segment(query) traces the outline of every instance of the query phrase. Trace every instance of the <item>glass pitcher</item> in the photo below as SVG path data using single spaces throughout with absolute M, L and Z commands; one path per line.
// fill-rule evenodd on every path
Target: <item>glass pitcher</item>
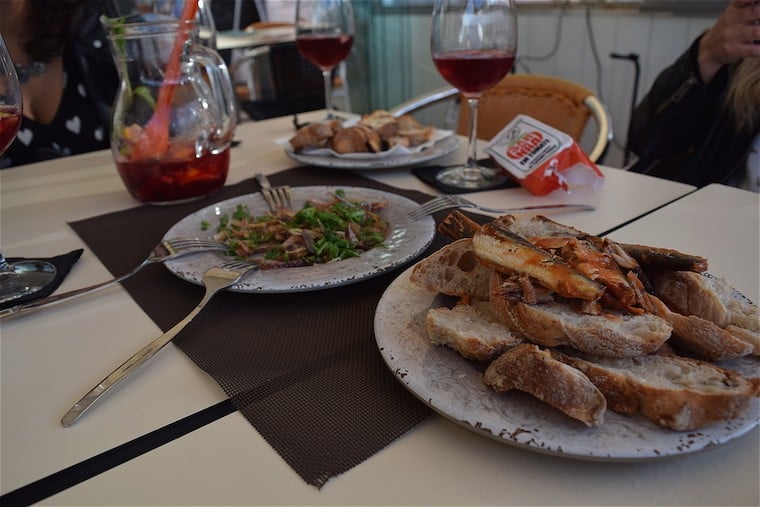
M 121 178 L 131 195 L 142 202 L 154 204 L 169 204 L 185 202 L 206 196 L 224 185 L 229 167 L 231 143 L 236 125 L 235 102 L 230 78 L 226 65 L 218 53 L 198 43 L 198 31 L 195 22 L 159 17 L 127 16 L 119 18 L 100 18 L 108 33 L 114 58 L 121 80 L 113 111 L 111 141 L 114 160 Z

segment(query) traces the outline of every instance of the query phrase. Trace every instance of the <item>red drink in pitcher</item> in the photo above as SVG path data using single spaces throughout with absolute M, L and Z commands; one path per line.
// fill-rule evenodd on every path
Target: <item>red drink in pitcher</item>
M 8 148 L 15 137 L 21 122 L 21 113 L 14 108 L 0 108 L 0 155 Z
M 511 69 L 515 59 L 515 55 L 499 51 L 463 50 L 459 51 L 451 51 L 435 54 L 433 58 L 436 67 L 444 79 L 465 94 L 479 94 L 491 88 L 503 78 Z
M 174 204 L 184 201 L 189 201 L 208 195 L 224 185 L 228 173 L 230 157 L 230 149 L 228 148 L 217 154 L 207 153 L 198 158 L 143 161 L 117 160 L 116 165 L 122 180 L 131 195 L 142 202 L 157 204 L 168 203 Z

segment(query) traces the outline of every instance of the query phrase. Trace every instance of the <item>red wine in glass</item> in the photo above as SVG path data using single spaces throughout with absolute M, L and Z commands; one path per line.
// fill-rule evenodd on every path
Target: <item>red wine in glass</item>
M 501 51 L 482 51 L 462 50 L 438 53 L 433 56 L 434 63 L 440 74 L 451 84 L 466 95 L 471 94 L 479 94 L 491 88 L 501 80 L 512 68 L 515 58 L 514 54 Z
M 352 47 L 354 38 L 353 35 L 344 35 L 335 36 L 329 35 L 301 35 L 297 40 L 297 47 L 301 54 L 311 62 L 322 70 L 330 70 L 347 57 Z
M 335 118 L 332 100 L 332 72 L 335 67 L 348 56 L 354 41 L 354 20 L 351 0 L 298 0 L 296 7 L 296 45 L 302 55 L 322 71 L 325 93 L 325 107 L 327 111 L 327 119 Z
M 14 139 L 21 122 L 21 113 L 13 108 L 0 106 L 0 154 L 4 153 Z
M 517 42 L 517 32 L 516 15 L 513 0 L 434 0 L 431 39 L 431 52 L 434 63 L 441 76 L 461 92 L 469 105 L 470 119 L 467 160 L 465 164 L 444 169 L 435 176 L 439 182 L 450 187 L 465 189 L 480 189 L 496 187 L 507 178 L 501 171 L 481 166 L 477 161 L 477 109 L 480 96 L 499 82 L 512 68 L 515 58 Z
M 57 272 L 56 266 L 47 261 L 35 260 L 22 260 L 8 263 L 0 251 L 0 304 L 16 301 L 23 297 L 33 294 L 49 286 L 54 282 Z M 10 145 L 15 137 L 20 125 L 23 104 L 20 84 L 2 35 L 0 35 L 0 158 Z

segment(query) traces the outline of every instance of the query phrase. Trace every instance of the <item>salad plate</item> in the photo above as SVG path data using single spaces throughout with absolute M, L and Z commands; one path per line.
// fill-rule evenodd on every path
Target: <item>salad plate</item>
M 506 444 L 541 453 L 577 459 L 614 462 L 643 461 L 686 455 L 724 444 L 749 432 L 760 424 L 760 398 L 753 399 L 749 409 L 743 416 L 691 431 L 674 431 L 656 425 L 642 416 L 627 416 L 607 409 L 602 425 L 590 428 L 527 394 L 517 391 L 497 393 L 483 382 L 484 366 L 467 360 L 448 347 L 432 345 L 429 341 L 425 323 L 427 311 L 433 307 L 443 306 L 450 302 L 413 284 L 409 279 L 413 266 L 396 278 L 386 290 L 377 307 L 374 324 L 377 345 L 389 369 L 404 386 L 424 403 L 443 416 L 468 429 Z M 756 358 L 745 358 L 720 365 L 754 377 L 758 365 Z
M 346 199 L 362 201 L 384 202 L 388 205 L 377 213 L 389 223 L 389 229 L 384 246 L 371 249 L 354 258 L 307 266 L 260 270 L 248 276 L 228 290 L 239 292 L 260 293 L 285 293 L 311 291 L 351 284 L 379 275 L 411 261 L 422 253 L 432 242 L 435 232 L 435 221 L 429 217 L 415 221 L 408 219 L 408 213 L 419 206 L 416 202 L 399 195 L 369 188 L 342 186 L 305 186 L 292 188 L 293 209 L 300 210 L 307 200 L 330 200 L 330 195 L 339 190 L 344 190 Z M 222 216 L 231 215 L 239 204 L 247 206 L 253 216 L 266 214 L 269 210 L 261 193 L 254 193 L 219 202 L 191 214 L 179 221 L 166 232 L 164 239 L 179 237 L 211 239 Z M 207 252 L 179 258 L 163 263 L 171 272 L 183 280 L 202 285 L 203 274 L 211 267 L 219 266 L 229 259 L 217 253 Z

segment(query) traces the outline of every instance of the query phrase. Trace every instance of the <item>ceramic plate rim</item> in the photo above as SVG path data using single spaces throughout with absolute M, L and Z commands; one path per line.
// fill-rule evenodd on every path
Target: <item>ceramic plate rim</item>
M 526 394 L 518 392 L 496 393 L 482 383 L 482 373 L 451 349 L 430 344 L 424 330 L 424 315 L 437 296 L 414 285 L 408 278 L 415 266 L 410 266 L 389 285 L 378 303 L 374 324 L 377 345 L 388 368 L 411 393 L 442 416 L 470 430 L 503 443 L 535 452 L 581 460 L 621 462 L 649 461 L 692 454 L 741 437 L 760 424 L 760 399 L 754 398 L 747 413 L 740 418 L 711 425 L 698 430 L 681 432 L 664 429 L 640 416 L 630 417 L 608 410 L 603 424 L 597 428 L 589 428 Z M 614 443 L 612 449 L 597 442 L 601 439 Z
M 438 141 L 431 147 L 420 152 L 401 156 L 388 157 L 376 159 L 348 159 L 318 155 L 298 154 L 286 149 L 284 151 L 288 157 L 304 164 L 325 168 L 359 170 L 369 170 L 410 167 L 433 161 L 455 152 L 459 147 L 459 137 L 453 134 Z
M 377 201 L 388 200 L 389 206 L 381 213 L 392 225 L 385 248 L 376 248 L 364 253 L 359 257 L 336 262 L 302 267 L 254 272 L 228 290 L 237 292 L 258 293 L 287 293 L 320 290 L 355 283 L 384 273 L 409 262 L 422 253 L 432 242 L 435 232 L 435 222 L 429 217 L 415 221 L 408 220 L 407 213 L 420 205 L 406 197 L 382 190 L 344 185 L 292 186 L 294 206 L 301 206 L 303 199 L 324 197 L 339 189 L 345 190 L 347 197 Z M 211 238 L 219 215 L 233 209 L 239 203 L 247 203 L 252 213 L 259 214 L 267 210 L 266 204 L 259 191 L 217 202 L 194 212 L 181 219 L 166 232 L 164 239 L 179 237 Z M 170 272 L 182 279 L 201 286 L 203 274 L 211 266 L 218 266 L 225 260 L 217 254 L 206 252 L 178 258 L 164 263 Z M 205 219 L 212 225 L 207 231 L 201 231 L 200 224 Z

